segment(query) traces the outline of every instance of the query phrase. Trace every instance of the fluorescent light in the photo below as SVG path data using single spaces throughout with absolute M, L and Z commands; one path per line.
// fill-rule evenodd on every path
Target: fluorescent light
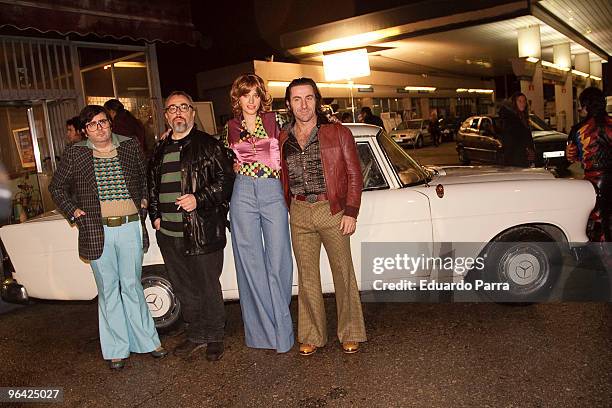
M 414 86 L 407 86 L 403 89 L 410 91 L 423 91 L 432 92 L 436 90 L 437 89 L 436 87 Z
M 589 77 L 589 74 L 578 70 L 572 69 L 572 71 L 571 71 L 573 74 L 581 76 L 587 78 Z
M 130 61 L 119 61 L 121 62 L 113 63 L 114 67 L 123 68 L 146 68 L 146 64 L 144 62 Z
M 595 80 L 599 81 L 603 78 L 594 75 L 590 75 L 590 78 Z
M 543 60 L 541 62 L 543 66 L 544 66 L 557 69 L 565 72 L 570 71 L 570 69 L 569 67 L 565 67 Z
M 533 57 L 529 57 L 525 60 L 532 63 L 536 63 L 540 60 L 537 58 Z
M 351 88 L 351 84 L 345 83 L 315 83 L 320 88 L 342 88 L 346 89 Z M 268 81 L 268 87 L 286 87 L 291 83 L 284 81 Z M 352 84 L 352 88 L 357 89 L 367 89 L 372 88 L 372 85 L 366 84 Z
M 111 64 L 104 65 L 103 69 L 106 70 L 110 68 L 113 66 L 116 68 L 146 68 L 146 64 L 144 62 L 130 61 L 122 61 Z
M 317 86 L 321 88 L 351 88 L 360 89 L 371 88 L 372 86 L 373 85 L 363 84 L 356 84 L 334 83 L 317 83 Z
M 458 88 L 457 87 L 456 92 L 461 93 L 465 92 L 472 93 L 479 93 L 490 94 L 494 93 L 494 90 L 492 89 L 477 89 L 469 88 L 471 89 L 462 88 Z
M 399 28 L 388 28 L 379 30 L 340 38 L 314 44 L 299 48 L 299 53 L 305 54 L 318 53 L 335 50 L 354 48 L 367 45 L 378 42 L 383 39 L 401 34 Z

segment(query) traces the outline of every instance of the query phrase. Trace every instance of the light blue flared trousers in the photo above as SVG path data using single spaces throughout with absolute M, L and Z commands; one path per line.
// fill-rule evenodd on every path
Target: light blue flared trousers
M 235 182 L 230 207 L 231 234 L 245 335 L 246 346 L 256 348 L 274 349 L 280 353 L 289 351 L 294 343 L 293 327 L 289 307 L 291 300 L 292 278 L 293 269 L 287 210 L 280 180 L 272 178 L 255 178 L 238 174 Z
M 153 351 L 160 346 L 160 341 L 145 299 L 141 282 L 142 264 L 143 258 L 141 224 L 137 220 L 115 227 L 104 226 L 104 249 L 101 257 L 91 261 L 98 292 L 99 332 L 103 358 L 107 360 L 123 358 L 127 358 L 131 352 L 144 353 Z

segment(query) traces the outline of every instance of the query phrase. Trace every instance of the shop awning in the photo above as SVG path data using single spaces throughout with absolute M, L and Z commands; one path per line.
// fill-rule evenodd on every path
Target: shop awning
M 163 1 L 157 0 L 150 0 L 143 2 L 139 0 L 96 1 L 84 2 L 76 0 L 53 0 L 31 1 L 0 0 L 0 27 L 7 26 L 23 30 L 33 29 L 42 33 L 55 32 L 64 35 L 75 33 L 81 35 L 95 35 L 101 38 L 127 39 L 139 41 L 194 44 L 196 33 L 192 22 L 190 1 L 186 0 Z

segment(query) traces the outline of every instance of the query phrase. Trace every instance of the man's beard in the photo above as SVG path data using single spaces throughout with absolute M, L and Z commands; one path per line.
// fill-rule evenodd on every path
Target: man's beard
M 187 121 L 182 121 L 184 122 L 174 123 L 172 125 L 173 132 L 178 133 L 182 133 L 186 132 L 189 127 Z

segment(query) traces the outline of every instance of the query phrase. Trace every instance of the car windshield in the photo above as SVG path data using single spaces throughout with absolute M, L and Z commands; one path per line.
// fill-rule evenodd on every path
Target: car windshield
M 407 126 L 406 122 L 401 122 L 396 128 L 395 130 L 406 130 L 407 128 Z
M 546 122 L 539 117 L 534 114 L 530 114 L 530 123 L 532 130 L 546 131 L 550 131 L 553 130 Z
M 407 129 L 420 129 L 421 127 L 421 121 L 419 120 L 410 120 L 412 121 L 408 121 L 406 125 L 407 127 Z
M 427 171 L 423 168 L 403 150 L 400 146 L 387 136 L 386 132 L 382 131 L 377 136 L 377 140 L 383 151 L 397 173 L 403 186 L 408 186 L 420 184 L 427 182 L 430 177 Z

